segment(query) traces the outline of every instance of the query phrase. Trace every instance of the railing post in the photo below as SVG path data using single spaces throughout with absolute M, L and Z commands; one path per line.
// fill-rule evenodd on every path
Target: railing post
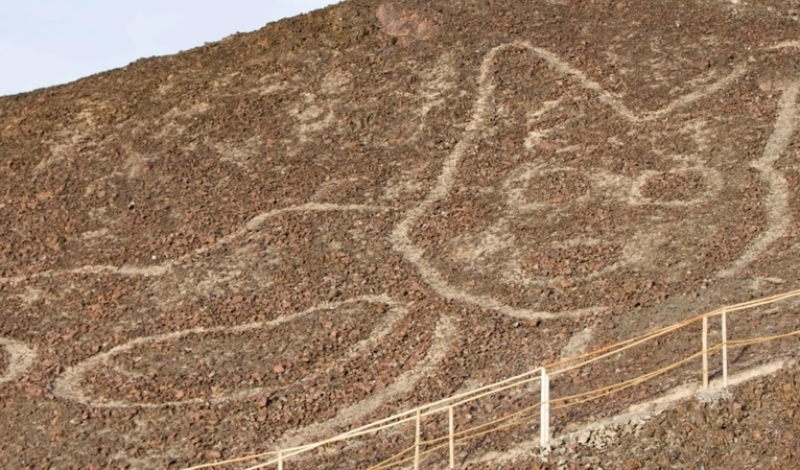
M 283 455 L 282 450 L 279 450 L 278 453 L 278 461 L 277 466 L 278 470 L 283 470 Z
M 448 407 L 449 429 L 449 466 L 450 470 L 455 470 L 454 440 L 454 411 L 453 406 Z
M 549 419 L 550 403 L 549 392 L 550 390 L 549 377 L 544 366 L 541 369 L 541 400 L 540 417 L 541 421 L 540 428 L 540 445 L 543 449 L 547 449 L 549 446 Z
M 416 418 L 415 422 L 416 426 L 415 433 L 415 445 L 414 466 L 414 470 L 419 470 L 420 456 L 420 449 L 421 427 L 421 410 L 422 409 L 418 408 L 416 414 Z
M 728 384 L 728 371 L 727 348 L 727 312 L 724 308 L 721 315 L 721 324 L 722 346 L 722 353 L 723 381 L 723 387 L 727 388 Z
M 702 365 L 703 381 L 703 387 L 707 389 L 709 385 L 708 380 L 708 316 L 704 314 L 702 321 L 702 357 L 703 361 Z

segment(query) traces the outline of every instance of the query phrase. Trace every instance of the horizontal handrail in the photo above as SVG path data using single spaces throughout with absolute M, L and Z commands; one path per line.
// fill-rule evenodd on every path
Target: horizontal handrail
M 271 459 L 245 470 L 254 470 L 285 461 L 289 458 L 323 446 L 379 432 L 414 421 L 420 417 L 427 417 L 476 400 L 538 381 L 542 369 L 553 369 L 548 375 L 552 377 L 570 372 L 676 331 L 705 319 L 770 304 L 800 296 L 800 289 L 719 308 L 633 338 L 600 348 L 584 354 L 560 360 L 515 376 L 420 406 L 356 428 L 324 440 L 299 446 L 190 467 L 185 470 L 199 470 L 267 458 Z M 701 356 L 723 348 L 723 344 L 719 343 L 660 369 L 622 382 L 568 397 L 561 397 L 549 401 L 561 403 L 553 409 L 572 406 L 603 397 L 654 378 Z M 539 403 L 497 419 L 453 434 L 457 443 L 474 437 L 464 433 L 474 432 L 524 414 L 543 403 Z M 766 342 L 787 337 L 800 335 L 800 330 L 789 333 L 760 338 L 726 341 L 727 347 L 738 347 Z M 537 415 L 532 415 L 524 420 L 505 424 L 498 428 L 480 431 L 480 436 L 528 421 Z M 434 445 L 450 438 L 446 436 L 418 444 L 422 446 Z M 412 447 L 393 456 L 390 461 L 416 448 Z M 427 449 L 419 454 L 426 455 L 434 450 Z M 409 462 L 404 459 L 391 465 Z M 376 470 L 390 467 L 370 467 Z M 444 445 L 433 448 L 438 451 Z M 572 399 L 574 403 L 567 404 Z

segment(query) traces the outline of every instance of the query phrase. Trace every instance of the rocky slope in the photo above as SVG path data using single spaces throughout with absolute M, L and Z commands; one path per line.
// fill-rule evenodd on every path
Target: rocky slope
M 712 308 L 799 287 L 800 151 L 800 24 L 792 1 L 479 1 L 353 0 L 172 56 L 148 59 L 59 87 L 0 99 L 0 457 L 3 468 L 177 468 L 318 439 L 377 418 L 679 321 Z M 546 463 L 661 468 L 681 464 L 790 467 L 797 457 L 780 444 L 796 434 L 797 417 L 785 412 L 797 397 L 796 369 L 737 388 L 731 401 L 712 406 L 689 402 L 642 425 L 641 434 L 599 450 L 583 446 L 556 455 Z M 698 330 L 687 331 L 649 349 L 555 384 L 554 394 L 605 384 L 668 364 L 698 348 Z M 606 416 L 697 376 L 696 363 L 623 397 L 555 416 L 555 426 Z M 798 329 L 797 303 L 787 302 L 731 317 L 731 338 L 769 335 Z M 732 371 L 742 371 L 796 352 L 796 341 L 786 340 L 732 356 Z M 365 451 L 362 463 L 320 454 L 332 468 L 378 461 L 389 446 Z M 524 429 L 495 440 L 470 454 L 508 448 L 526 437 Z M 469 415 L 477 421 L 508 404 L 500 399 Z M 712 459 L 726 448 L 739 451 L 732 461 Z

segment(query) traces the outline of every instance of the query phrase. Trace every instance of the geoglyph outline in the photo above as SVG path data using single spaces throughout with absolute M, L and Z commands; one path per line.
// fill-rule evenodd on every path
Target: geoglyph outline
M 415 266 L 418 272 L 434 291 L 443 297 L 488 308 L 513 317 L 526 319 L 537 318 L 574 317 L 605 310 L 602 306 L 557 313 L 526 308 L 516 308 L 489 296 L 471 293 L 448 282 L 424 257 L 424 250 L 414 245 L 410 236 L 411 229 L 429 208 L 446 197 L 455 184 L 459 165 L 465 154 L 485 125 L 495 87 L 492 77 L 494 59 L 503 51 L 516 48 L 531 52 L 534 56 L 545 61 L 551 69 L 574 81 L 583 88 L 595 92 L 599 100 L 610 107 L 621 117 L 632 123 L 640 123 L 658 120 L 676 110 L 722 90 L 745 74 L 747 67 L 741 64 L 734 66 L 733 71 L 718 80 L 680 97 L 658 110 L 638 114 L 628 108 L 611 93 L 553 53 L 526 42 L 519 41 L 496 46 L 484 55 L 477 80 L 478 90 L 464 135 L 444 161 L 435 185 L 418 205 L 406 212 L 405 217 L 396 224 L 390 238 L 396 250 Z M 761 171 L 762 177 L 770 186 L 770 203 L 767 207 L 769 227 L 766 234 L 750 245 L 744 255 L 728 269 L 720 272 L 720 277 L 731 276 L 760 256 L 776 239 L 783 235 L 788 225 L 784 217 L 788 210 L 788 199 L 785 181 L 771 166 L 786 146 L 798 124 L 797 95 L 797 82 L 792 82 L 782 94 L 776 125 L 761 158 L 753 166 Z M 796 47 L 795 42 L 775 46 Z M 555 108 L 560 100 L 549 107 Z
M 7 337 L 0 337 L 0 355 L 5 351 L 8 357 L 8 362 L 5 373 L 0 378 L 0 384 L 12 381 L 26 372 L 31 366 L 38 355 L 38 353 L 21 342 Z
M 562 315 L 513 308 L 491 298 L 468 293 L 450 285 L 430 266 L 424 261 L 420 250 L 414 246 L 409 235 L 410 228 L 430 206 L 445 197 L 454 183 L 456 168 L 466 149 L 483 124 L 494 85 L 488 78 L 494 58 L 505 49 L 523 48 L 543 59 L 555 70 L 588 90 L 594 91 L 600 100 L 628 121 L 636 123 L 657 120 L 680 108 L 719 91 L 743 76 L 747 68 L 739 65 L 727 76 L 675 100 L 659 110 L 637 114 L 626 107 L 609 92 L 551 52 L 523 41 L 496 46 L 485 55 L 480 67 L 478 96 L 473 104 L 470 121 L 466 127 L 465 136 L 442 163 L 442 169 L 433 187 L 419 204 L 408 211 L 394 227 L 389 237 L 394 248 L 413 264 L 432 289 L 443 297 L 477 305 L 519 318 L 554 318 Z M 773 164 L 785 148 L 798 126 L 798 110 L 797 99 L 800 92 L 800 81 L 794 80 L 782 88 L 774 130 L 761 157 L 751 164 L 771 187 L 768 215 L 769 229 L 753 242 L 742 257 L 719 275 L 723 277 L 731 276 L 752 262 L 767 250 L 771 244 L 787 231 L 788 202 L 786 181 Z M 286 439 L 298 440 L 364 416 L 383 402 L 408 390 L 441 360 L 456 334 L 452 319 L 444 317 L 437 323 L 436 332 L 437 341 L 420 366 L 397 377 L 396 384 L 406 384 L 378 400 L 378 393 L 366 399 L 367 405 L 360 410 L 349 409 L 337 414 L 336 422 L 322 423 L 299 431 L 287 431 Z M 265 212 L 254 217 L 242 227 L 210 245 L 196 250 L 193 254 L 201 254 L 234 241 L 249 231 L 255 230 L 267 219 L 279 214 L 308 211 L 358 211 L 393 210 L 383 206 L 323 204 L 310 203 Z M 0 283 L 22 283 L 32 279 L 67 274 L 94 274 L 107 273 L 124 276 L 160 276 L 184 260 L 170 260 L 157 265 L 145 267 L 123 266 L 90 266 L 0 279 Z M 11 356 L 8 372 L 0 379 L 0 383 L 12 381 L 30 367 L 36 356 L 36 352 L 14 340 L 0 338 L 0 344 Z M 57 379 L 55 389 L 59 397 L 88 404 L 82 397 L 65 393 L 65 387 L 82 368 L 75 365 Z M 257 328 L 278 321 L 285 322 L 325 306 L 321 304 L 306 311 L 283 317 L 273 321 L 226 327 L 235 331 Z M 154 337 L 143 337 L 92 357 L 80 363 L 98 363 L 124 346 L 142 343 Z M 158 335 L 163 339 L 216 330 L 199 328 Z M 800 47 L 798 41 L 789 41 L 769 48 Z M 577 316 L 597 310 L 590 308 L 569 312 L 568 316 Z M 371 298 L 392 305 L 397 304 L 383 295 Z M 147 406 L 110 403 L 102 406 Z M 184 404 L 177 402 L 154 405 L 161 406 Z M 364 297 L 343 301 L 354 302 L 368 298 Z M 379 336 L 389 331 L 381 329 Z
M 153 409 L 194 404 L 215 404 L 244 400 L 265 394 L 272 390 L 262 387 L 217 396 L 155 403 L 136 403 L 95 397 L 82 391 L 80 384 L 83 375 L 113 356 L 124 352 L 140 344 L 173 340 L 189 336 L 220 332 L 239 332 L 272 327 L 309 315 L 316 311 L 360 302 L 381 303 L 389 307 L 387 314 L 372 329 L 369 337 L 352 346 L 344 356 L 334 361 L 334 365 L 345 362 L 372 348 L 378 347 L 381 339 L 387 336 L 398 322 L 407 316 L 409 304 L 397 302 L 385 294 L 359 296 L 336 302 L 323 302 L 303 311 L 280 316 L 274 320 L 222 327 L 200 327 L 143 337 L 138 337 L 111 349 L 93 355 L 66 369 L 55 378 L 52 393 L 61 399 L 99 408 L 138 408 Z M 280 441 L 285 443 L 300 442 L 326 432 L 331 432 L 349 423 L 363 418 L 383 404 L 411 391 L 415 385 L 435 369 L 451 348 L 459 334 L 453 319 L 443 315 L 434 326 L 433 339 L 420 361 L 410 369 L 399 374 L 389 386 L 375 391 L 365 398 L 338 411 L 335 416 L 325 421 L 286 431 Z M 184 256 L 145 267 L 100 265 L 88 265 L 77 268 L 47 271 L 28 275 L 0 278 L 0 284 L 22 284 L 32 280 L 71 274 L 106 274 L 130 277 L 163 277 L 175 267 L 193 264 L 192 258 L 233 243 L 256 231 L 271 218 L 286 214 L 313 212 L 358 212 L 393 211 L 392 207 L 354 204 L 307 203 L 273 210 L 260 213 L 229 234 Z M 11 359 L 8 373 L 0 379 L 0 383 L 17 378 L 33 364 L 36 352 L 15 341 L 0 337 L 0 345 L 10 352 Z M 324 370 L 319 370 L 308 377 L 319 375 Z M 324 367 L 329 370 L 333 365 Z

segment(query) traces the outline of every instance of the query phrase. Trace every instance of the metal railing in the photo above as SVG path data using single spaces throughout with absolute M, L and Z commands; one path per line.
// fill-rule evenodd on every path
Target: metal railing
M 736 312 L 773 304 L 800 296 L 800 289 L 721 308 L 582 355 L 561 360 L 485 386 L 424 405 L 354 429 L 330 438 L 309 444 L 191 467 L 186 470 L 198 470 L 261 461 L 250 466 L 245 470 L 254 470 L 270 467 L 285 470 L 288 460 L 332 444 L 352 442 L 391 430 L 401 433 L 411 424 L 414 431 L 413 444 L 376 464 L 367 468 L 380 470 L 409 465 L 418 470 L 425 457 L 437 452 L 447 452 L 447 465 L 449 469 L 456 469 L 456 449 L 459 444 L 537 420 L 539 424 L 539 445 L 546 450 L 551 445 L 550 414 L 552 410 L 559 410 L 599 399 L 654 379 L 698 359 L 702 359 L 702 388 L 709 388 L 709 358 L 712 353 L 721 351 L 722 387 L 728 387 L 728 350 L 792 337 L 800 337 L 800 330 L 760 337 L 731 340 L 728 336 L 729 315 Z M 592 364 L 654 341 L 701 322 L 700 349 L 670 364 L 632 378 L 576 394 L 556 397 L 552 395 L 551 379 L 583 369 Z M 529 388 L 539 382 L 540 397 L 539 401 L 484 423 L 456 431 L 456 410 L 484 398 Z M 423 419 L 445 415 L 447 434 L 426 440 L 422 439 Z M 709 318 L 720 317 L 720 341 L 709 346 Z

